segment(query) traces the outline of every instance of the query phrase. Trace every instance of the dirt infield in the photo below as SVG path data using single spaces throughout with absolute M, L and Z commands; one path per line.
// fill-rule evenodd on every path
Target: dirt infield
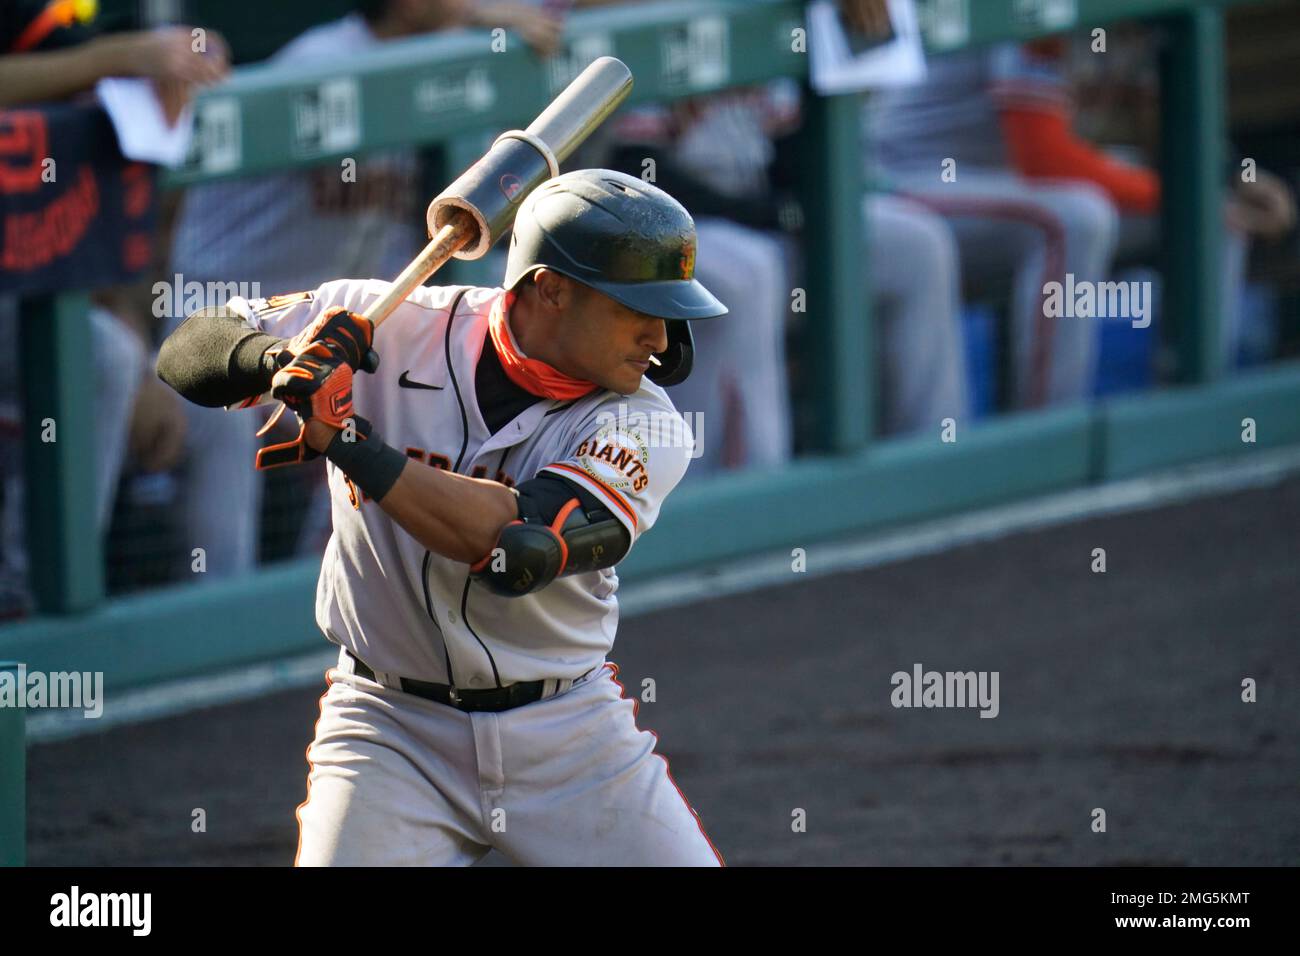
M 1094 864 L 1295 865 L 1300 851 L 1300 478 L 1277 486 L 1015 536 L 865 571 L 808 579 L 792 572 L 790 585 L 650 614 L 623 622 L 613 655 L 630 695 L 653 677 L 658 700 L 641 705 L 639 724 L 656 731 L 677 780 L 730 864 L 877 865 Z M 33 748 L 29 755 L 29 862 L 33 864 L 288 864 L 296 844 L 295 806 L 304 798 L 305 760 L 322 686 Z M 891 675 L 920 663 L 925 670 L 999 672 L 999 715 L 982 720 L 976 709 L 904 709 L 891 706 Z M 1258 684 L 1258 702 L 1243 703 L 1240 683 L 1249 676 Z M 1107 573 L 1091 573 L 1092 550 L 1106 549 Z M 191 832 L 193 809 L 206 810 L 207 833 Z M 1105 808 L 1107 831 L 1092 832 L 1093 808 Z M 806 832 L 792 831 L 793 814 L 806 811 Z

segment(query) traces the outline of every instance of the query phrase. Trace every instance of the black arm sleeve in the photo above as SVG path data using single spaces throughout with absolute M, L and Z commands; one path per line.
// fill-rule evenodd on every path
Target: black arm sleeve
M 266 391 L 276 370 L 274 360 L 265 354 L 268 348 L 282 344 L 286 340 L 248 327 L 238 315 L 205 309 L 192 315 L 164 341 L 159 353 L 156 368 L 158 377 L 190 402 L 208 407 L 223 407 Z

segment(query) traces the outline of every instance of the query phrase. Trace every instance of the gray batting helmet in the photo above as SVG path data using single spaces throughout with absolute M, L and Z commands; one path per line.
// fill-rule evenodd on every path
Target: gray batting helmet
M 696 235 L 694 223 L 686 209 L 663 190 L 638 178 L 608 169 L 585 169 L 565 173 L 538 186 L 523 203 L 514 222 L 504 283 L 509 290 L 541 266 L 552 269 L 598 290 L 635 311 L 673 321 L 667 322 L 669 346 L 646 374 L 655 383 L 668 386 L 686 379 L 693 361 L 693 338 L 686 320 L 712 318 L 727 314 L 728 309 L 694 278 Z

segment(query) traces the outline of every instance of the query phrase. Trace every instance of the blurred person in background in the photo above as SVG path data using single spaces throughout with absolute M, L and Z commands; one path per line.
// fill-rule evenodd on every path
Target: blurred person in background
M 315 168 L 200 185 L 185 192 L 174 235 L 171 270 L 183 283 L 238 283 L 254 289 L 311 289 L 337 276 L 393 278 L 424 245 L 423 211 L 429 197 L 420 194 L 419 159 L 414 149 L 395 149 L 357 157 L 353 175 L 335 161 Z M 186 406 L 190 437 L 182 484 L 186 553 L 194 546 L 205 548 L 208 575 L 222 577 L 249 571 L 257 560 L 262 479 L 253 469 L 259 415 Z M 471 0 L 361 0 L 356 12 L 305 31 L 267 61 L 285 67 L 314 67 L 371 50 L 388 41 L 471 26 L 500 27 L 517 31 L 539 54 L 554 52 L 563 26 L 559 17 L 520 3 L 476 3 Z M 298 549 L 301 554 L 319 554 L 329 533 L 328 499 L 323 487 L 323 469 L 312 469 L 313 495 Z M 170 315 L 168 332 L 186 316 Z
M 1007 43 L 930 60 L 930 75 L 924 86 L 883 95 L 868 119 L 883 167 L 900 189 L 945 215 L 957 233 L 965 278 L 978 285 L 1010 270 L 1014 276 L 1012 312 L 1017 406 L 1078 400 L 1092 392 L 1100 327 L 1095 321 L 1044 316 L 1042 299 L 1047 281 L 1105 281 L 1116 259 L 1154 258 L 1158 251 L 1160 178 L 1149 165 L 1090 143 L 1075 130 L 1075 98 L 1065 73 L 1066 39 L 1053 37 L 1024 44 Z M 1231 365 L 1238 339 L 1237 307 L 1249 236 L 1276 237 L 1291 228 L 1295 214 L 1291 195 L 1278 178 L 1259 170 L 1255 183 L 1242 182 L 1234 163 L 1231 190 L 1224 212 L 1225 236 L 1221 266 L 1224 309 L 1221 346 Z M 1106 54 L 1108 70 L 1093 81 L 1094 104 L 1108 101 L 1096 91 L 1114 83 L 1112 68 L 1139 63 L 1149 79 L 1157 51 L 1147 48 L 1136 57 Z M 1140 111 L 1148 135 L 1158 127 L 1158 98 L 1152 95 Z
M 1072 274 L 1076 282 L 1104 280 L 1109 271 L 1117 240 L 1117 210 L 1106 190 L 1094 182 L 1027 178 L 1015 165 L 1024 104 L 1033 98 L 1054 95 L 1015 44 L 1002 44 L 929 58 L 926 79 L 918 85 L 882 91 L 869 100 L 863 115 L 870 162 L 895 192 L 943 217 L 956 240 L 963 283 L 986 295 L 1011 278 L 1011 352 L 1014 372 L 1013 407 L 1021 408 L 1081 400 L 1091 393 L 1099 332 L 1094 322 L 1044 317 L 1043 286 Z M 903 260 L 876 260 L 876 275 L 912 267 Z M 1122 170 L 1109 170 L 1117 182 L 1128 179 Z
M 1153 167 L 1159 154 L 1160 101 L 1158 84 L 1159 30 L 1143 23 L 1119 25 L 1108 32 L 1105 51 L 1094 51 L 1090 35 L 1050 39 L 1023 47 L 1023 55 L 1037 60 L 1046 82 L 1056 81 L 1065 92 L 1061 97 L 1042 97 L 1025 102 L 1019 110 L 1015 161 L 1019 170 L 1029 178 L 1057 177 L 1090 179 L 1105 188 L 1121 212 L 1117 263 L 1158 267 L 1160 228 L 1159 206 L 1161 180 Z M 1263 169 L 1253 169 L 1251 178 L 1243 178 L 1242 157 L 1229 146 L 1224 175 L 1227 188 L 1223 218 L 1220 344 L 1226 368 L 1235 366 L 1241 338 L 1241 301 L 1251 243 L 1276 241 L 1292 230 L 1296 220 L 1295 196 L 1283 179 Z M 1122 178 L 1113 178 L 1117 167 Z
M 864 207 L 868 267 L 877 329 L 876 362 L 880 432 L 885 435 L 912 434 L 928 430 L 937 435 L 945 418 L 961 423 L 972 409 L 962 327 L 959 253 L 953 231 L 944 218 L 921 204 L 870 184 Z
M 95 5 L 58 0 L 47 3 L 12 0 L 0 5 L 0 109 L 66 99 L 89 90 L 102 78 L 113 76 L 145 77 L 152 82 L 168 116 L 174 119 L 198 88 L 218 81 L 229 72 L 225 43 L 213 32 L 205 53 L 195 53 L 188 26 L 96 36 L 91 18 Z M 161 409 L 178 407 L 169 397 L 160 399 L 149 372 L 147 330 L 133 324 L 119 288 L 94 291 L 89 320 L 94 371 L 95 477 L 95 512 L 98 532 L 105 534 L 130 437 L 135 434 L 136 447 L 154 461 L 154 441 L 164 445 L 176 434 L 176 419 Z M 0 340 L 13 344 L 0 352 L 0 477 L 0 618 L 20 616 L 31 609 L 26 583 L 19 391 L 21 370 L 17 368 L 18 304 L 16 298 L 0 296 Z M 146 435 L 131 425 L 150 416 L 142 408 L 149 397 L 163 401 Z
M 141 77 L 151 80 L 172 120 L 197 89 L 221 81 L 229 71 L 229 56 L 221 36 L 209 30 L 207 52 L 195 53 L 190 27 L 184 26 L 96 35 L 92 19 L 96 3 L 80 0 L 7 0 L 0 4 L 0 109 L 32 103 L 64 99 L 89 90 L 104 77 Z

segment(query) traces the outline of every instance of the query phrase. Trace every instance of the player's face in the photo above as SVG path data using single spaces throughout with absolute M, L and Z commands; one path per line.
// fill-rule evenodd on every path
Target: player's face
M 640 386 L 641 378 L 650 367 L 650 354 L 664 351 L 668 346 L 665 321 L 633 310 L 598 291 L 583 287 L 572 299 L 564 323 L 564 360 L 569 373 L 621 394 L 633 394 Z

